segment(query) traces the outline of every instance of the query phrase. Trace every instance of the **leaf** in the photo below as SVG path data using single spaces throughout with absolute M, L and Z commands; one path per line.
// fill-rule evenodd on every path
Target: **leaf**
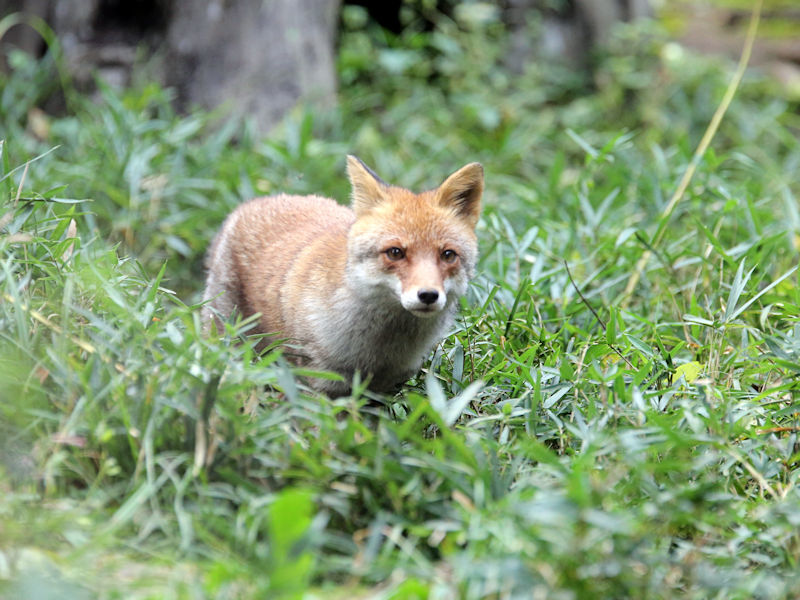
M 448 426 L 452 426 L 458 419 L 464 410 L 476 396 L 480 390 L 484 387 L 484 382 L 479 380 L 472 383 L 458 395 L 451 400 L 445 414 L 441 415 Z
M 734 312 L 738 315 L 740 313 L 735 311 L 736 306 L 743 291 L 753 272 L 755 267 L 748 272 L 746 276 L 743 276 L 745 258 L 740 263 L 733 281 L 725 308 L 725 312 L 722 319 L 723 323 L 729 323 L 734 317 L 732 316 Z
M 567 135 L 579 146 L 593 159 L 597 157 L 600 153 L 583 138 L 573 130 L 568 128 L 566 131 Z
M 695 315 L 689 314 L 685 314 L 681 316 L 685 322 L 695 324 L 706 326 L 714 326 L 714 321 L 703 318 Z
M 429 370 L 426 377 L 426 390 L 431 407 L 444 419 L 447 412 L 446 399 L 443 388 L 432 370 Z
M 618 307 L 611 307 L 610 312 L 610 316 L 606 328 L 606 341 L 609 346 L 613 346 L 616 341 L 617 335 L 616 325 L 617 325 Z
M 633 235 L 637 232 L 637 228 L 633 227 L 628 227 L 621 230 L 617 237 L 614 245 L 615 249 L 621 246 Z
M 794 273 L 798 269 L 797 265 L 791 269 L 758 293 L 750 300 L 737 309 L 735 312 L 730 315 L 730 320 L 735 319 L 760 297 L 778 285 Z
M 294 591 L 299 592 L 304 589 L 311 574 L 314 560 L 305 538 L 311 525 L 314 511 L 314 504 L 311 491 L 305 489 L 289 488 L 282 491 L 270 507 L 269 512 L 271 587 L 284 593 Z
M 645 342 L 638 337 L 628 333 L 622 334 L 626 337 L 631 344 L 633 346 L 642 353 L 649 358 L 652 358 L 656 355 L 652 348 L 648 346 Z
M 673 381 L 678 381 L 682 376 L 686 383 L 690 384 L 697 380 L 704 369 L 704 365 L 697 361 L 691 361 L 678 366 L 675 370 Z

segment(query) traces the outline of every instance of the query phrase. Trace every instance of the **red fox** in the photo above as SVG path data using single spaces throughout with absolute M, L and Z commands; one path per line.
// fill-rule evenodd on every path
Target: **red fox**
M 227 217 L 211 246 L 207 259 L 204 320 L 208 328 L 214 322 L 219 331 L 235 311 L 245 317 L 261 313 L 255 332 L 286 340 L 294 362 L 310 369 L 337 372 L 345 381 L 315 378 L 309 382 L 315 389 L 332 395 L 349 393 L 354 373 L 370 378 L 369 389 L 382 392 L 394 389 L 418 372 L 425 354 L 445 334 L 475 268 L 478 250 L 475 229 L 480 214 L 484 170 L 479 163 L 468 164 L 448 177 L 438 188 L 418 194 L 386 183 L 358 158 L 347 156 L 347 171 L 352 190 L 352 210 L 324 197 L 279 195 L 259 198 L 243 203 Z

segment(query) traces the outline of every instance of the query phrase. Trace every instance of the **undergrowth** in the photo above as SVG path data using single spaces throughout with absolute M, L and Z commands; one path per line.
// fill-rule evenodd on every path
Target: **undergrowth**
M 507 34 L 489 12 L 478 25 L 441 19 L 431 33 L 412 30 L 396 38 L 366 25 L 359 8 L 347 7 L 339 66 L 342 87 L 338 111 L 321 115 L 298 108 L 268 137 L 213 113 L 175 114 L 168 91 L 146 82 L 122 91 L 102 86 L 96 102 L 70 92 L 66 115 L 51 116 L 36 107 L 51 89 L 53 62 L 14 54 L 0 94 L 0 593 L 8 598 L 251 598 L 278 597 L 450 598 L 582 597 L 788 598 L 797 593 L 800 557 L 800 298 L 797 268 L 800 245 L 798 109 L 758 72 L 748 74 L 657 248 L 650 244 L 666 205 L 728 83 L 730 65 L 687 53 L 651 27 L 623 28 L 597 64 L 593 80 L 537 61 L 520 74 L 502 68 Z M 454 331 L 432 354 L 421 374 L 394 397 L 374 396 L 359 386 L 351 397 L 327 399 L 304 390 L 278 348 L 257 357 L 245 322 L 232 326 L 220 340 L 203 337 L 199 317 L 204 251 L 224 216 L 243 198 L 280 191 L 323 194 L 347 201 L 344 155 L 355 152 L 387 180 L 415 189 L 430 187 L 461 165 L 478 159 L 486 168 L 485 211 L 479 227 L 481 264 Z M 623 291 L 647 250 L 654 253 L 631 296 Z

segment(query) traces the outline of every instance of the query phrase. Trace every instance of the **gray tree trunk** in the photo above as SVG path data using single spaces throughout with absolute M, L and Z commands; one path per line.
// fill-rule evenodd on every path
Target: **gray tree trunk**
M 180 0 L 175 3 L 168 33 L 166 70 L 169 83 L 177 87 L 181 101 L 186 105 L 197 104 L 209 108 L 228 103 L 238 114 L 253 118 L 262 129 L 274 123 L 300 100 L 325 105 L 334 104 L 336 93 L 336 76 L 334 58 L 334 47 L 339 0 Z
M 113 84 L 126 85 L 129 81 L 138 46 L 144 45 L 155 56 L 163 56 L 163 62 L 152 71 L 160 74 L 163 83 L 177 87 L 179 105 L 188 108 L 196 105 L 210 109 L 225 104 L 235 113 L 252 119 L 261 131 L 265 131 L 300 101 L 330 107 L 336 99 L 335 40 L 340 0 L 162 0 L 125 6 L 121 13 L 119 3 L 100 0 L 0 0 L 0 18 L 13 12 L 27 12 L 48 21 L 58 37 L 69 68 L 79 87 L 90 87 L 95 70 Z M 39 34 L 27 26 L 16 26 L 1 41 L 34 53 L 43 45 Z

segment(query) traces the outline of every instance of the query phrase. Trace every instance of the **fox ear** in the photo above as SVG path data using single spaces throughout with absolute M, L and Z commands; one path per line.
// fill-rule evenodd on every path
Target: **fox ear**
M 389 186 L 373 171 L 358 158 L 352 155 L 347 155 L 347 172 L 351 185 L 351 191 L 352 207 L 357 216 L 361 215 L 383 201 L 385 197 L 385 192 Z
M 484 185 L 483 168 L 480 163 L 474 162 L 463 167 L 448 177 L 436 191 L 440 204 L 454 208 L 459 216 L 465 219 L 470 226 L 474 228 L 479 218 L 481 209 L 481 199 Z

